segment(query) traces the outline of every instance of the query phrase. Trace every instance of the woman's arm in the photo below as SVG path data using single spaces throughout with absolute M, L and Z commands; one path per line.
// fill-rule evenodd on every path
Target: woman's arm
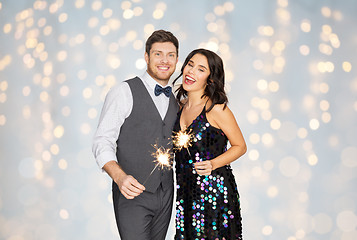
M 246 144 L 244 138 L 235 118 L 232 112 L 228 107 L 224 108 L 224 105 L 215 105 L 211 111 L 206 114 L 208 120 L 212 126 L 216 127 L 221 129 L 227 137 L 230 143 L 231 147 L 227 151 L 213 159 L 207 161 L 199 162 L 195 163 L 195 167 L 198 174 L 205 175 L 209 175 L 214 170 L 225 165 L 229 164 L 243 155 L 247 150 Z

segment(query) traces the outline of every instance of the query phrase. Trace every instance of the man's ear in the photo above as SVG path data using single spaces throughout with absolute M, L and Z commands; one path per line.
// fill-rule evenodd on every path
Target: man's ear
M 146 63 L 149 64 L 149 56 L 147 52 L 146 51 L 144 55 Z

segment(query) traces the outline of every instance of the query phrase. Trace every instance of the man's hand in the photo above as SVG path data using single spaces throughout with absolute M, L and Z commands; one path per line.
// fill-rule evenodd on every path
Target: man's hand
M 119 187 L 119 189 L 125 198 L 130 199 L 132 199 L 141 194 L 145 189 L 145 187 L 138 182 L 133 176 L 129 175 L 126 174 L 118 164 L 117 162 L 113 160 L 105 164 L 103 168 Z
M 114 182 L 118 183 L 117 184 L 119 188 L 119 189 L 124 196 L 124 197 L 128 199 L 132 199 L 140 195 L 145 189 L 145 187 L 141 184 L 133 177 L 130 175 L 126 175 Z
M 202 175 L 210 175 L 213 169 L 213 167 L 211 161 L 207 160 L 206 161 L 198 162 L 194 163 L 194 167 L 197 173 L 197 174 Z

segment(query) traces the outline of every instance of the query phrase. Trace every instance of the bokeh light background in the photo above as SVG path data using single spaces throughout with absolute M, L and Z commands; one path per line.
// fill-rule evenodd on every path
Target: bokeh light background
M 144 50 L 145 39 L 157 28 L 171 30 L 180 40 L 179 70 L 188 53 L 195 48 L 204 47 L 217 52 L 225 62 L 227 85 L 231 107 L 248 143 L 248 153 L 232 164 L 241 196 L 244 235 L 245 239 L 256 240 L 268 239 L 277 240 L 353 240 L 357 239 L 357 78 L 356 74 L 357 58 L 357 2 L 353 0 L 334 1 L 330 0 L 213 0 L 149 1 L 139 0 L 117 1 L 91 0 L 11 1 L 0 0 L 0 7 L 0 226 L 0 239 L 12 240 L 57 239 L 118 239 L 111 200 L 111 180 L 97 168 L 91 152 L 92 140 L 106 92 L 115 84 L 145 71 Z M 171 224 L 167 239 L 173 239 L 175 226 Z

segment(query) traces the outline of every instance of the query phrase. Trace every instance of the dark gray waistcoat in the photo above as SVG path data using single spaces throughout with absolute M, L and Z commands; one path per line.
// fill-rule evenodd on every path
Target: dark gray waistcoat
M 168 110 L 163 121 L 152 99 L 142 81 L 137 77 L 125 81 L 129 84 L 133 98 L 133 106 L 131 114 L 125 120 L 121 128 L 117 142 L 117 158 L 119 164 L 126 174 L 131 175 L 143 184 L 155 166 L 155 158 L 151 155 L 157 150 L 152 146 L 156 144 L 165 148 L 165 149 L 172 148 L 171 136 L 173 127 L 177 116 L 178 105 L 172 93 L 170 97 Z M 146 191 L 155 192 L 161 182 L 164 189 L 173 185 L 173 174 L 172 169 L 166 169 L 162 170 L 158 167 L 147 180 L 145 184 Z

